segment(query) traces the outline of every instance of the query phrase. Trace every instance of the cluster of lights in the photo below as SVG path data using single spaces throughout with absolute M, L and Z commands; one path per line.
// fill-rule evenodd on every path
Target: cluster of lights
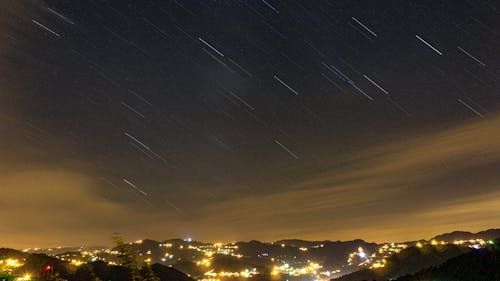
M 17 259 L 7 258 L 9 259 L 1 260 L 0 261 L 0 265 L 3 269 L 4 266 L 7 270 L 19 267 L 23 265 L 24 264 Z
M 395 253 L 399 253 L 400 252 L 408 247 L 408 245 L 406 244 L 398 243 L 400 244 L 391 243 L 389 244 L 385 244 L 378 249 L 378 253 L 384 255 L 386 257 Z
M 191 244 L 186 247 L 182 246 L 184 245 L 179 246 L 179 249 L 183 249 L 185 248 L 202 253 L 204 257 L 196 262 L 197 266 L 205 268 L 205 278 L 200 281 L 219 281 L 225 278 L 250 278 L 258 274 L 260 274 L 254 269 L 250 270 L 246 269 L 239 272 L 225 272 L 227 271 L 216 272 L 211 268 L 213 256 L 217 254 L 222 255 L 232 256 L 240 259 L 243 255 L 236 253 L 238 246 L 231 244 L 213 243 L 215 244 L 205 244 L 201 245 Z M 170 248 L 174 246 L 171 244 L 161 244 L 165 247 Z M 188 242 L 188 243 L 192 241 L 188 238 L 183 241 Z M 173 256 L 171 255 L 168 257 L 173 258 Z
M 20 267 L 24 265 L 24 262 L 17 259 L 12 258 L 9 258 L 5 259 L 0 259 L 0 272 L 5 272 L 9 274 L 11 274 L 13 270 Z M 23 275 L 25 276 L 18 277 L 14 280 L 18 280 L 20 281 L 24 280 L 26 281 L 31 280 L 31 275 L 27 274 Z
M 211 263 L 210 259 L 202 259 L 202 260 L 197 262 L 197 265 L 200 266 L 209 267 Z
M 472 248 L 477 249 L 486 247 L 489 243 L 490 245 L 494 244 L 493 240 L 490 240 L 486 241 L 482 239 L 472 239 L 468 240 L 458 240 L 453 242 L 453 244 L 458 245 L 465 245 Z
M 229 272 L 223 271 L 219 272 L 215 272 L 212 270 L 208 272 L 204 273 L 206 274 L 204 275 L 213 280 L 217 280 L 213 278 L 215 278 L 219 277 L 234 278 L 240 278 L 238 277 L 249 278 L 254 277 L 254 276 L 259 274 L 259 273 L 254 267 L 252 270 L 246 269 L 242 271 L 238 272 Z M 204 279 L 202 280 L 206 280 L 208 279 Z
M 386 263 L 386 259 L 382 259 L 381 261 L 378 261 L 371 264 L 370 268 L 377 269 L 377 268 L 381 268 L 385 267 Z
M 448 243 L 444 241 L 438 241 L 433 239 L 432 241 L 431 239 L 431 245 L 435 246 L 438 245 L 445 245 Z
M 409 246 L 406 244 L 401 244 L 389 243 L 391 244 L 386 244 L 379 248 L 378 253 L 371 255 L 371 263 L 370 268 L 380 268 L 385 267 L 387 262 L 386 258 L 393 254 L 398 253 Z M 473 239 L 469 240 L 457 240 L 452 243 L 456 245 L 466 246 L 477 249 L 485 247 L 488 243 L 493 244 L 493 241 L 490 240 L 487 242 L 482 239 Z M 434 239 L 428 242 L 433 246 L 444 245 L 449 244 L 445 241 L 438 241 Z M 418 242 L 414 245 L 418 248 L 421 248 L 428 243 L 424 242 Z
M 210 244 L 198 246 L 195 246 L 189 245 L 189 249 L 195 250 L 201 252 L 203 252 L 206 257 L 211 257 L 215 254 L 225 255 L 232 256 L 237 258 L 241 258 L 243 256 L 240 254 L 236 253 L 238 246 L 230 244 L 229 245 L 225 245 L 221 243 L 217 243 L 213 244 Z
M 362 266 L 370 263 L 370 259 L 366 253 L 365 253 L 363 248 L 361 247 L 359 247 L 357 251 L 350 254 L 347 261 L 349 265 L 355 265 Z
M 306 266 L 298 268 L 295 268 L 286 263 L 283 264 L 278 266 L 274 266 L 272 271 L 271 273 L 272 275 L 276 275 L 285 274 L 291 276 L 311 275 L 315 275 L 318 274 L 318 270 L 322 268 L 323 267 L 319 264 L 314 262 L 309 262 Z
M 32 275 L 28 274 L 23 275 L 25 276 L 19 277 L 15 280 L 20 281 L 28 281 L 32 280 L 31 277 L 31 276 Z
M 477 249 L 485 247 L 489 243 L 493 244 L 493 241 L 491 240 L 486 241 L 482 239 L 471 239 L 469 240 L 457 240 L 452 243 L 452 244 L 462 246 L 468 246 L 468 247 Z M 441 245 L 445 245 L 449 244 L 448 242 L 444 241 L 438 241 L 434 239 L 430 241 L 430 244 L 434 246 Z M 425 243 L 419 242 L 415 245 L 420 248 L 427 243 Z
M 24 252 L 32 252 L 30 251 L 36 252 L 41 250 L 45 250 L 49 252 L 51 252 L 57 249 L 58 250 L 62 249 L 62 247 L 60 246 L 55 247 L 57 248 L 46 248 L 44 249 L 36 247 L 37 248 L 28 248 L 21 250 Z
M 71 265 L 79 266 L 87 262 L 93 262 L 98 260 L 107 261 L 108 265 L 112 261 L 108 261 L 103 255 L 107 254 L 108 255 L 112 255 L 116 256 L 119 255 L 119 251 L 107 249 L 98 249 L 91 251 L 86 250 L 82 247 L 78 253 L 69 253 L 56 255 L 54 256 L 63 261 L 68 261 Z
M 443 241 L 432 240 L 428 242 L 418 242 L 414 245 L 418 248 L 421 248 L 425 246 L 423 245 L 429 245 L 429 244 L 433 246 L 444 245 L 448 244 L 447 242 Z
M 174 256 L 173 254 L 165 253 L 164 258 L 161 258 L 162 263 L 163 262 L 166 262 L 167 260 L 171 260 L 175 257 Z
M 385 267 L 387 262 L 386 258 L 396 253 L 400 252 L 409 246 L 405 244 L 388 243 L 381 246 L 376 252 L 369 255 L 366 253 L 362 247 L 359 247 L 357 251 L 349 254 L 347 261 L 349 265 L 353 266 L 358 266 L 362 267 L 366 266 L 370 268 L 376 269 Z
M 71 264 L 75 266 L 79 266 L 85 263 L 85 262 L 80 260 L 74 259 L 73 258 L 70 262 Z
M 400 252 L 408 247 L 408 245 L 403 243 L 388 243 L 381 246 L 376 253 L 373 253 L 370 257 L 370 268 L 374 268 L 376 269 L 385 267 L 387 262 L 386 258 L 387 258 L 392 255 Z

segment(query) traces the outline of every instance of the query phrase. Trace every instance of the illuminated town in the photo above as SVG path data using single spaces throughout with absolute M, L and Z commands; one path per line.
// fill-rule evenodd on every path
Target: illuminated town
M 448 242 L 435 240 L 400 243 L 386 243 L 380 244 L 371 251 L 359 246 L 345 256 L 343 263 L 332 266 L 332 262 L 328 263 L 314 252 L 328 247 L 330 243 L 344 243 L 342 242 L 326 242 L 322 244 L 316 244 L 312 243 L 309 247 L 290 245 L 283 243 L 242 242 L 225 244 L 221 243 L 202 243 L 189 238 L 158 242 L 150 240 L 139 240 L 128 244 L 136 250 L 138 259 L 145 264 L 159 263 L 169 267 L 177 268 L 193 279 L 201 281 L 258 280 L 266 280 L 266 276 L 272 280 L 289 280 L 326 281 L 360 269 L 367 268 L 375 270 L 385 267 L 391 256 L 411 247 L 419 248 L 451 245 L 474 249 L 480 249 L 493 244 L 493 240 L 476 239 L 452 241 Z M 114 248 L 89 248 L 85 247 L 73 248 L 56 247 L 47 249 L 37 248 L 24 249 L 22 253 L 45 253 L 65 263 L 67 267 L 74 270 L 85 264 L 95 262 L 104 262 L 109 265 L 121 265 L 120 252 Z M 1 280 L 36 280 L 30 272 L 19 272 L 26 260 L 21 258 L 9 257 L 1 257 L 0 262 L 0 268 L 5 276 L 11 276 L 11 279 L 0 279 Z M 252 252 L 263 246 L 269 252 L 261 252 L 255 256 Z M 191 264 L 191 267 L 181 268 L 183 263 Z M 50 270 L 51 265 L 47 265 L 46 270 Z

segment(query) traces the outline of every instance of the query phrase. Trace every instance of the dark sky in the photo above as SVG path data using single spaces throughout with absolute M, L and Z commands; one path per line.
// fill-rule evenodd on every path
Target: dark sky
M 500 7 L 496 1 L 326 1 L 286 1 L 98 0 L 70 1 L 4 0 L 0 2 L 0 225 L 1 245 L 14 247 L 87 244 L 108 244 L 113 231 L 122 233 L 126 239 L 186 237 L 215 241 L 293 238 L 337 240 L 359 238 L 376 241 L 428 238 L 437 233 L 459 229 L 475 231 L 500 226 L 500 109 L 499 88 L 500 46 Z

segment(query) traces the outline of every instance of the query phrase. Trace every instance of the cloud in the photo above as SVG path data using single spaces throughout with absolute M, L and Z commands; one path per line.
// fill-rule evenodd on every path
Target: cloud
M 492 222 L 496 222 L 500 221 L 500 191 L 492 192 L 448 201 L 431 209 L 429 209 L 415 215 L 415 219 L 423 221 L 432 221 L 436 225 L 446 226 L 451 229 L 461 224 L 464 220 L 468 221 L 469 227 L 476 229 L 483 229 Z M 498 190 L 498 183 L 496 187 Z
M 448 231 L 456 228 L 479 229 L 494 225 L 497 221 L 492 212 L 500 213 L 500 204 L 483 205 L 483 199 L 495 195 L 499 187 L 495 165 L 500 163 L 500 114 L 484 120 L 465 123 L 450 129 L 419 135 L 405 137 L 396 142 L 368 149 L 355 155 L 341 167 L 332 169 L 282 191 L 265 195 L 252 195 L 207 206 L 203 213 L 210 219 L 208 224 L 215 225 L 227 231 L 237 231 L 239 235 L 249 238 L 253 235 L 262 238 L 280 238 L 284 235 L 298 235 L 305 238 L 346 239 L 360 236 L 374 240 L 419 238 L 423 235 L 428 236 L 433 232 Z M 462 208 L 457 200 L 463 197 L 471 198 Z M 441 218 L 445 209 L 449 222 Z
M 0 205 L 1 213 L 0 222 L 2 226 L 0 234 L 6 246 L 17 247 L 30 247 L 44 245 L 75 245 L 75 243 L 95 243 L 110 244 L 110 236 L 116 232 L 124 234 L 126 238 L 134 239 L 141 238 L 150 233 L 160 233 L 171 215 L 152 212 L 150 210 L 133 208 L 127 204 L 121 204 L 101 197 L 95 191 L 95 186 L 100 183 L 87 176 L 62 170 L 35 170 L 31 169 L 6 172 L 0 179 Z
M 41 150 L 27 147 L 0 160 L 0 204 L 2 229 L 0 235 L 7 241 L 15 241 L 15 247 L 20 247 L 61 244 L 90 243 L 108 244 L 111 233 L 120 232 L 130 239 L 153 237 L 161 239 L 192 233 L 197 237 L 210 240 L 253 239 L 270 240 L 291 237 L 311 239 L 345 239 L 362 238 L 375 241 L 417 239 L 456 229 L 477 230 L 495 226 L 499 217 L 494 215 L 500 213 L 498 198 L 498 173 L 496 164 L 500 162 L 500 131 L 500 114 L 486 119 L 462 124 L 450 129 L 403 137 L 398 141 L 360 151 L 348 158 L 342 165 L 311 177 L 295 185 L 276 188 L 264 193 L 250 193 L 220 201 L 208 201 L 191 208 L 195 217 L 183 218 L 169 208 L 145 208 L 141 201 L 132 196 L 136 204 L 130 204 L 130 200 L 116 200 L 115 195 L 132 192 L 121 185 L 106 198 L 100 190 L 104 183 L 79 167 L 85 164 L 64 158 L 58 164 L 37 162 L 31 164 L 21 161 L 14 165 L 9 165 L 9 159 L 44 154 Z M 1 151 L 8 152 L 7 145 Z

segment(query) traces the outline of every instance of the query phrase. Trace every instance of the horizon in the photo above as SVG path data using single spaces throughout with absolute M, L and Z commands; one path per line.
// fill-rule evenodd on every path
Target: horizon
M 122 234 L 114 233 L 123 238 L 126 243 L 133 243 L 139 241 L 150 240 L 160 242 L 175 240 L 179 240 L 186 241 L 187 238 L 192 239 L 192 242 L 196 242 L 212 244 L 222 243 L 223 244 L 229 244 L 241 242 L 247 242 L 256 241 L 269 244 L 280 241 L 287 240 L 296 240 L 310 242 L 346 242 L 360 240 L 369 243 L 383 244 L 386 243 L 413 242 L 422 240 L 431 241 L 434 237 L 445 234 L 449 234 L 457 232 L 465 232 L 475 234 L 480 232 L 500 229 L 500 227 L 493 227 L 489 228 L 472 231 L 470 230 L 452 230 L 445 232 L 441 232 L 426 238 L 405 239 L 399 240 L 381 240 L 377 241 L 373 240 L 365 239 L 361 237 L 348 238 L 344 239 L 313 239 L 291 238 L 285 238 L 269 240 L 250 239 L 244 240 L 233 240 L 229 241 L 197 239 L 196 237 L 187 236 L 182 238 L 178 237 L 163 239 L 159 239 L 148 237 L 125 239 L 126 235 L 122 236 Z M 110 235 L 109 244 L 106 245 L 102 244 L 82 244 L 75 243 L 72 245 L 52 245 L 46 246 L 40 245 L 36 245 L 17 247 L 11 247 L 7 245 L 0 245 L 0 248 L 9 248 L 19 250 L 32 249 L 37 248 L 41 249 L 58 248 L 74 248 L 83 247 L 87 248 L 102 247 L 112 247 L 112 237 L 114 235 Z
M 239 281 L 243 280 L 312 281 L 409 280 L 421 280 L 424 276 L 429 277 L 429 273 L 438 278 L 452 277 L 457 280 L 463 281 L 470 280 L 473 275 L 481 278 L 474 279 L 488 281 L 497 277 L 500 269 L 496 266 L 500 252 L 500 229 L 492 229 L 476 233 L 456 231 L 425 241 L 390 242 L 381 244 L 375 244 L 360 240 L 340 242 L 289 240 L 277 241 L 273 244 L 260 242 L 236 244 L 207 244 L 187 238 L 162 241 L 144 240 L 128 243 L 119 236 L 115 236 L 115 246 L 111 248 L 78 248 L 75 252 L 67 248 L 13 250 L 0 247 L 0 276 L 6 280 L 42 281 L 46 280 L 77 281 L 103 280 L 122 281 L 132 277 L 139 281 Z

